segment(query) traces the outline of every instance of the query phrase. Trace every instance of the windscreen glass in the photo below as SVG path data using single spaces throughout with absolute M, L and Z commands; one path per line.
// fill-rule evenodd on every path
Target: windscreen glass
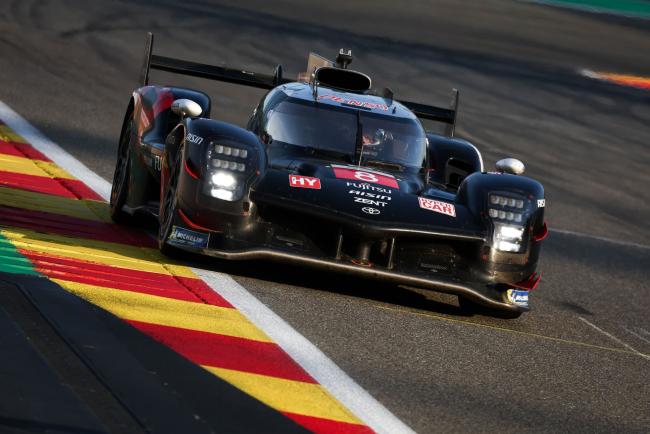
M 426 136 L 421 124 L 415 119 L 398 118 L 356 109 L 339 107 L 307 101 L 289 99 L 282 102 L 267 112 L 265 122 L 265 131 L 271 137 L 270 147 L 295 147 L 316 154 L 321 151 L 331 158 L 345 161 L 351 163 L 372 166 L 381 166 L 398 170 L 409 168 L 421 169 L 424 162 L 426 146 Z

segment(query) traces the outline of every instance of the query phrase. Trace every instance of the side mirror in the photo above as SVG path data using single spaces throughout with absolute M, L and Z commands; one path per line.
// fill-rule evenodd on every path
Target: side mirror
M 506 158 L 499 160 L 496 164 L 496 168 L 498 172 L 503 173 L 507 173 L 516 175 L 520 175 L 524 173 L 525 169 L 523 162 L 517 159 L 513 158 Z
M 199 117 L 202 113 L 202 109 L 200 105 L 193 101 L 188 99 L 177 99 L 172 103 L 171 108 L 172 112 L 182 117 Z

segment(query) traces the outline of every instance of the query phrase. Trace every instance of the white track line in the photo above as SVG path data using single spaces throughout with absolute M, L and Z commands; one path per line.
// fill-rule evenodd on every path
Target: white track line
M 551 233 L 555 232 L 557 233 L 579 237 L 584 238 L 588 238 L 600 241 L 619 245 L 628 247 L 632 247 L 642 249 L 650 250 L 650 245 L 646 245 L 638 243 L 631 242 L 619 240 L 598 236 L 584 233 L 567 230 L 555 229 L 548 229 Z
M 646 334 L 644 335 L 650 336 L 650 332 L 640 327 L 636 327 L 636 330 L 641 333 Z
M 213 290 L 225 298 L 277 343 L 318 382 L 365 424 L 378 433 L 413 433 L 415 432 L 395 416 L 360 386 L 314 345 L 229 276 L 225 274 L 199 269 L 193 269 Z M 0 119 L 19 135 L 62 168 L 81 180 L 107 201 L 110 197 L 111 184 L 102 178 L 58 145 L 50 140 L 7 105 L 0 101 Z
M 577 317 L 582 321 L 588 325 L 602 334 L 606 336 L 628 349 L 632 352 L 646 359 L 650 360 L 650 356 L 640 352 L 631 346 L 615 336 L 609 333 L 582 317 Z
M 200 269 L 192 270 L 213 288 L 219 288 L 219 293 L 261 329 L 263 330 L 314 378 L 367 425 L 377 432 L 384 433 L 403 433 L 414 432 L 393 415 L 352 379 L 312 343 L 296 331 L 286 322 L 257 299 L 250 295 L 246 289 L 235 281 L 227 274 L 208 271 Z
M 627 328 L 625 328 L 626 331 L 639 339 L 645 342 L 650 344 L 650 340 L 637 333 L 634 331 Z

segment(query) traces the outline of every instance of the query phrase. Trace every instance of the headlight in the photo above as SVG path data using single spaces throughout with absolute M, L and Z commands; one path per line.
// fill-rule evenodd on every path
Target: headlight
M 214 173 L 211 178 L 212 184 L 216 187 L 225 188 L 223 189 L 232 190 L 236 185 L 237 181 L 235 177 L 231 174 L 227 172 L 221 171 L 217 171 L 219 172 Z
M 234 195 L 233 191 L 231 191 L 224 189 L 216 188 L 210 190 L 210 194 L 214 197 L 220 199 L 228 201 L 232 201 L 234 196 Z
M 501 223 L 494 223 L 494 247 L 498 250 L 506 252 L 519 252 L 521 248 L 521 244 L 524 231 L 524 227 L 509 225 Z
M 207 153 L 207 166 L 209 176 L 204 188 L 205 193 L 215 198 L 228 201 L 235 201 L 240 199 L 243 195 L 247 178 L 252 174 L 256 168 L 254 157 L 255 153 L 247 149 L 234 146 L 229 146 L 214 142 L 212 142 L 209 147 Z
M 493 241 L 493 247 L 499 251 L 508 252 L 521 252 L 523 237 L 525 229 L 524 225 L 527 219 L 528 209 L 528 201 L 524 198 L 515 194 L 505 193 L 490 193 L 488 199 L 488 215 L 493 221 L 494 226 Z
M 524 199 L 498 194 L 489 194 L 488 214 L 490 218 L 519 223 L 523 222 L 526 210 L 524 208 L 525 203 Z

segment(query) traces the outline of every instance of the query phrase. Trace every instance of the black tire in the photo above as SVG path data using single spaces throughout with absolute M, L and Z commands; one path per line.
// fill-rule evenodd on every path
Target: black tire
M 163 193 L 160 202 L 158 239 L 159 249 L 164 255 L 174 258 L 178 258 L 181 250 L 168 244 L 166 241 L 170 235 L 176 218 L 178 203 L 177 192 L 178 180 L 180 173 L 180 164 L 182 152 L 182 147 L 176 154 L 175 161 L 170 166 L 170 172 L 168 186 L 163 189 Z
M 133 221 L 133 217 L 122 209 L 126 201 L 128 194 L 128 183 L 130 172 L 130 150 L 133 137 L 133 120 L 130 114 L 122 129 L 118 146 L 118 153 L 111 191 L 109 212 L 112 219 L 115 223 L 127 224 Z
M 458 299 L 460 309 L 463 314 L 468 316 L 481 315 L 505 319 L 515 319 L 520 317 L 522 313 L 521 311 L 500 310 L 487 308 L 469 299 L 459 296 Z

